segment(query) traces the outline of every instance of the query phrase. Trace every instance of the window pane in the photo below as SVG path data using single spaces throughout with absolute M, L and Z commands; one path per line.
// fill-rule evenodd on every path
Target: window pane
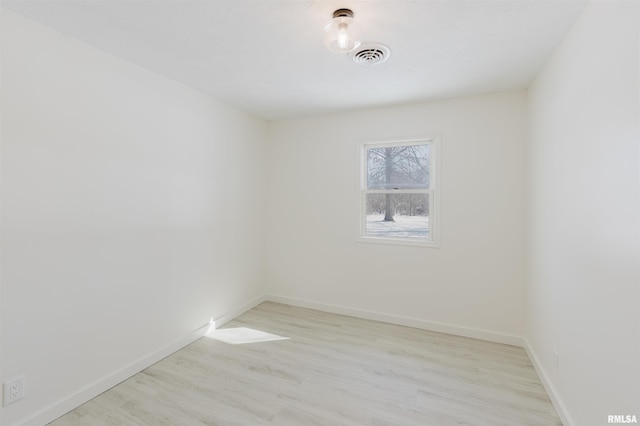
M 429 235 L 429 194 L 419 193 L 413 194 L 409 193 L 399 194 L 390 193 L 386 194 L 366 194 L 366 210 L 365 235 L 373 237 L 406 238 L 431 239 Z
M 367 189 L 422 189 L 429 188 L 430 182 L 430 145 L 426 144 L 416 145 L 373 148 L 367 148 Z

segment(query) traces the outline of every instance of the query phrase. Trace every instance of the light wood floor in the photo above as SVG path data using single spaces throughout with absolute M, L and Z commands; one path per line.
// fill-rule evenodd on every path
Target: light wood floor
M 290 338 L 285 340 L 235 345 L 204 337 L 51 423 L 56 426 L 71 425 L 283 425 L 321 425 L 325 426 L 360 425 L 444 426 L 449 425 L 561 425 L 560 421 L 523 349 L 516 347 L 266 302 L 229 323 L 223 328 L 246 327 Z

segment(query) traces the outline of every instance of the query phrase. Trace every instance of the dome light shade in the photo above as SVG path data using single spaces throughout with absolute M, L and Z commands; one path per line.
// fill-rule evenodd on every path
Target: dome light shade
M 346 53 L 352 51 L 361 44 L 359 26 L 353 19 L 353 12 L 349 9 L 338 9 L 333 14 L 333 19 L 325 27 L 325 42 L 328 49 L 334 52 L 341 53 Z

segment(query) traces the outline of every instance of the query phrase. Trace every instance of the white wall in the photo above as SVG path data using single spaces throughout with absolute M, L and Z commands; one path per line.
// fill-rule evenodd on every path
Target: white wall
M 607 425 L 607 415 L 640 415 L 640 318 L 639 235 L 640 205 L 639 201 L 638 2 L 612 2 L 591 3 L 537 78 L 530 91 L 530 143 L 527 151 L 528 177 L 527 241 L 528 279 L 527 301 L 529 346 L 570 425 Z M 557 368 L 553 350 L 559 353 Z
M 293 303 L 308 301 L 328 307 L 340 306 L 396 317 L 407 317 L 437 328 L 437 323 L 452 326 L 448 331 L 459 332 L 466 328 L 490 331 L 481 337 L 501 339 L 499 334 L 522 336 L 524 324 L 524 193 L 525 92 L 508 93 L 271 122 L 269 157 L 269 222 L 267 260 L 267 291 Z M 433 135 L 438 133 L 442 138 L 441 247 L 437 249 L 356 242 L 358 213 L 359 142 Z
M 77 400 L 73 395 L 87 386 L 94 391 L 126 368 L 183 340 L 213 317 L 221 316 L 264 294 L 263 275 L 264 240 L 261 223 L 265 122 L 216 101 L 179 84 L 121 60 L 5 10 L 2 15 L 2 363 L 3 381 L 25 373 L 28 397 L 2 410 L 1 424 L 8 425 L 31 416 L 34 424 L 46 421 L 61 400 L 63 406 Z

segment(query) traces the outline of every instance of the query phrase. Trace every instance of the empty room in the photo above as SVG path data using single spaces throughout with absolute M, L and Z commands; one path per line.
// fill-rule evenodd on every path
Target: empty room
M 640 4 L 633 0 L 0 0 L 0 237 L 0 338 L 1 426 L 136 425 L 293 425 L 350 426 L 547 425 L 588 426 L 639 423 L 640 403 Z

